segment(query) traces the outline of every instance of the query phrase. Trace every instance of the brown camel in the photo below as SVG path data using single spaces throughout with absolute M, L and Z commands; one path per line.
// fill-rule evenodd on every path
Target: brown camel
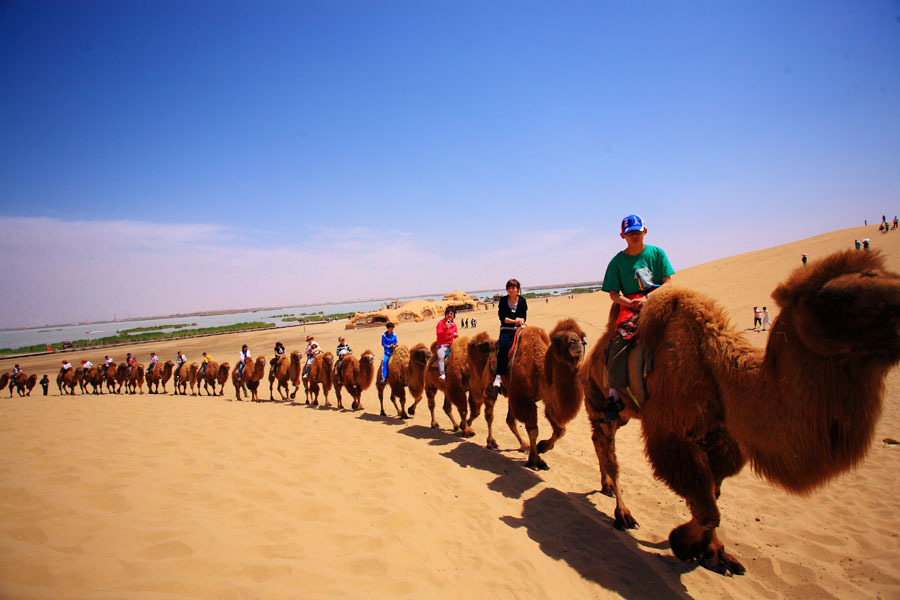
M 337 377 L 337 365 L 335 365 L 334 384 L 338 408 L 343 409 L 341 394 L 342 387 L 347 390 L 353 400 L 351 406 L 353 410 L 362 410 L 361 398 L 362 392 L 370 387 L 374 379 L 376 358 L 370 350 L 365 350 L 358 361 L 353 354 L 345 355 L 342 360 L 340 377 Z
M 467 351 L 469 342 L 468 338 L 458 336 L 451 344 L 449 353 L 445 358 L 445 379 L 440 379 L 438 362 L 436 354 L 437 348 L 436 342 L 431 345 L 431 355 L 425 369 L 425 395 L 431 416 L 431 428 L 436 429 L 439 425 L 435 417 L 435 397 L 438 390 L 444 393 L 443 409 L 453 425 L 453 431 L 460 431 L 464 437 L 474 436 L 474 431 L 470 428 L 471 423 L 480 412 L 480 406 L 476 407 L 469 388 L 470 371 Z M 409 407 L 409 414 L 414 415 L 421 396 Z M 458 423 L 451 410 L 455 406 L 460 416 Z M 471 407 L 472 417 L 467 418 Z
M 112 362 L 106 367 L 105 378 L 108 393 L 115 393 L 117 385 L 117 376 L 118 370 L 117 366 L 115 362 Z
M 145 378 L 144 366 L 137 362 L 133 367 L 125 382 L 126 393 L 134 394 L 138 390 L 142 396 L 143 392 L 143 386 Z
M 199 394 L 201 382 L 207 394 L 214 396 L 224 396 L 224 384 L 227 382 L 230 369 L 230 365 L 226 362 L 219 364 L 215 361 L 209 361 L 205 374 L 198 372 L 198 380 L 197 385 Z M 220 385 L 218 395 L 216 392 L 216 384 Z M 212 386 L 212 395 L 209 391 L 209 386 Z
M 117 366 L 115 372 L 115 379 L 117 386 L 116 393 L 121 395 L 123 386 L 125 385 L 130 376 L 128 365 L 124 363 Z M 115 363 L 110 365 L 110 372 L 111 372 Z
M 468 421 L 469 427 L 480 411 L 483 404 L 487 423 L 488 433 L 485 446 L 490 449 L 497 449 L 498 445 L 492 431 L 496 395 L 487 394 L 495 376 L 490 369 L 489 364 L 498 340 L 493 339 L 486 333 L 482 332 L 475 336 L 467 345 L 469 369 L 469 386 L 472 411 Z
M 316 355 L 315 359 L 309 370 L 307 377 L 302 379 L 306 395 L 306 404 L 318 405 L 319 386 L 321 385 L 324 396 L 324 406 L 333 406 L 327 398 L 332 386 L 332 373 L 334 366 L 334 356 L 330 351 L 323 354 Z
M 514 358 L 510 363 L 510 373 L 503 376 L 503 385 L 509 392 L 509 409 L 506 422 L 521 444 L 521 450 L 530 452 L 526 466 L 536 470 L 550 468 L 538 454 L 549 451 L 565 433 L 565 426 L 577 413 L 583 401 L 583 387 L 578 374 L 580 363 L 584 355 L 584 333 L 572 318 L 559 321 L 548 337 L 547 333 L 536 327 L 529 327 L 522 330 Z M 545 415 L 552 427 L 551 437 L 538 443 L 537 404 L 540 399 L 544 401 Z M 524 422 L 530 443 L 525 444 L 518 431 L 516 420 Z M 497 388 L 490 386 L 487 391 L 491 401 L 495 400 Z
M 27 379 L 25 383 L 26 393 L 27 396 L 30 396 L 30 393 L 37 383 L 37 375 L 32 373 Z
M 412 350 L 402 345 L 396 347 L 389 360 L 387 382 L 382 378 L 381 371 L 378 367 L 376 386 L 381 406 L 380 416 L 386 416 L 383 404 L 383 396 L 384 390 L 387 385 L 391 386 L 390 398 L 400 418 L 409 419 L 406 409 L 406 388 L 408 387 L 414 404 L 421 399 L 425 385 L 425 368 L 431 356 L 430 351 L 423 344 L 419 343 L 414 346 Z M 396 404 L 399 398 L 400 405 Z
M 96 366 L 92 366 L 83 372 L 83 377 L 80 383 L 80 387 L 83 394 L 88 394 L 88 386 L 92 386 L 92 393 L 96 395 L 102 392 L 103 379 L 101 369 Z
M 265 357 L 259 357 L 254 361 L 251 356 L 244 360 L 244 368 L 241 374 L 237 368 L 232 372 L 232 382 L 235 388 L 236 396 L 236 401 L 241 401 L 241 390 L 244 389 L 244 394 L 250 396 L 252 401 L 256 402 L 260 401 L 257 394 L 259 383 L 264 377 L 266 362 Z
M 174 386 L 175 394 L 187 395 L 188 384 L 190 387 L 190 395 L 196 396 L 195 385 L 197 385 L 199 390 L 198 380 L 199 367 L 197 362 L 193 362 L 183 364 L 180 372 L 176 374 L 174 381 Z
M 75 389 L 80 386 L 80 383 L 83 377 L 83 368 L 79 367 L 77 368 L 61 369 L 57 377 L 57 384 L 61 394 L 65 393 L 71 395 L 75 395 Z
M 29 396 L 32 389 L 36 383 L 37 379 L 36 375 L 27 376 L 24 372 L 19 372 L 15 377 L 10 379 L 10 393 L 12 398 L 12 388 L 15 387 L 16 391 L 20 397 Z
M 270 395 L 270 401 L 274 401 L 273 387 L 276 381 L 282 403 L 289 398 L 294 398 L 299 387 L 299 382 L 302 372 L 302 353 L 299 351 L 293 351 L 289 357 L 284 355 L 277 356 L 273 358 L 269 373 Z M 294 393 L 289 393 L 289 383 L 294 384 Z
M 174 362 L 168 359 L 163 365 L 158 365 L 153 369 L 145 374 L 148 389 L 148 393 L 155 394 L 159 393 L 159 387 L 162 386 L 162 393 L 167 393 L 166 389 L 166 385 L 168 381 L 172 376 L 174 369 Z
M 756 473 L 791 493 L 804 495 L 861 462 L 871 444 L 875 424 L 881 412 L 884 376 L 900 359 L 900 276 L 886 271 L 879 253 L 840 252 L 796 270 L 772 295 L 782 310 L 771 330 L 765 351 L 752 347 L 715 302 L 695 292 L 665 287 L 651 294 L 641 314 L 637 339 L 653 366 L 644 379 L 645 401 L 626 407 L 641 420 L 646 452 L 656 475 L 686 501 L 693 519 L 670 532 L 669 541 L 675 555 L 684 560 L 699 559 L 702 565 L 721 574 L 742 574 L 745 570 L 716 536 L 721 517 L 716 502 L 724 479 L 739 472 L 748 460 Z M 594 438 L 599 461 L 615 486 L 614 427 L 598 436 L 596 425 Z M 605 406 L 602 366 L 591 365 L 587 372 L 592 381 L 591 395 L 602 392 L 596 403 Z M 631 382 L 640 386 L 640 376 L 633 376 Z
M 7 387 L 9 384 L 10 388 L 10 397 L 12 396 L 12 392 L 11 377 L 10 373 L 4 373 L 0 375 L 0 390 Z

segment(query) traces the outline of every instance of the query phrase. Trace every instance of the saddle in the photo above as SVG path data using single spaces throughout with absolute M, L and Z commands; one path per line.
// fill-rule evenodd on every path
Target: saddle
M 627 390 L 619 390 L 634 403 L 636 409 L 639 410 L 648 398 L 645 385 L 646 378 L 653 368 L 653 353 L 645 354 L 644 347 L 636 343 L 627 350 L 627 359 L 629 386 Z M 609 388 L 608 373 L 604 368 L 602 385 L 607 389 Z
M 520 341 L 521 334 L 524 328 L 519 328 L 515 330 L 513 341 L 508 352 L 509 366 L 511 367 L 514 361 Z M 497 359 L 499 352 L 499 347 L 495 347 L 494 351 L 493 351 L 489 360 L 489 366 L 491 375 L 496 375 L 497 365 Z

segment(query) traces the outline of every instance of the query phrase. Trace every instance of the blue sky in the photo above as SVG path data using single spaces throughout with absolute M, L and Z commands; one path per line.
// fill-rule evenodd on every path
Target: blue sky
M 646 241 L 665 247 L 676 269 L 900 213 L 900 2 L 703 2 L 675 3 L 567 2 L 38 2 L 0 2 L 0 216 L 3 281 L 21 281 L 0 291 L 0 327 L 234 307 L 265 306 L 496 287 L 513 275 L 527 285 L 600 279 L 610 256 L 622 247 L 617 222 L 630 211 L 643 215 L 651 232 Z

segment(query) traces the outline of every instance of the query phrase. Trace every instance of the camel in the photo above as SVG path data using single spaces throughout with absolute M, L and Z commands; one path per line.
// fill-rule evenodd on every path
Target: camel
M 638 408 L 630 400 L 623 418 L 636 415 L 641 421 L 646 453 L 657 477 L 685 500 L 693 518 L 670 532 L 669 541 L 674 554 L 683 561 L 697 559 L 704 567 L 722 574 L 744 574 L 745 567 L 725 549 L 716 532 L 721 517 L 716 503 L 724 479 L 739 472 L 748 461 L 757 474 L 792 494 L 804 495 L 859 464 L 867 454 L 882 407 L 884 376 L 900 359 L 900 276 L 886 271 L 879 253 L 850 251 L 837 253 L 797 269 L 772 294 L 781 311 L 772 328 L 765 351 L 752 346 L 732 324 L 723 309 L 704 295 L 688 290 L 663 287 L 650 295 L 638 321 L 638 342 L 653 366 L 644 377 L 643 400 Z M 601 467 L 617 489 L 614 444 L 615 424 L 599 434 L 593 418 L 594 440 Z M 591 401 L 603 407 L 608 391 L 602 382 L 602 353 L 594 352 L 583 373 L 589 376 Z M 630 380 L 640 386 L 640 369 L 630 360 Z
M 198 378 L 197 387 L 199 396 L 200 388 L 200 384 L 203 383 L 204 389 L 208 395 L 217 396 L 215 395 L 224 396 L 224 384 L 227 382 L 230 369 L 230 364 L 226 362 L 219 364 L 215 361 L 210 361 L 208 365 L 205 373 L 198 373 Z M 216 385 L 220 387 L 218 395 L 216 392 Z M 210 394 L 209 389 L 210 384 L 212 387 L 212 394 Z
M 449 353 L 445 358 L 445 380 L 440 379 L 436 353 L 437 347 L 436 341 L 431 347 L 431 355 L 425 370 L 425 394 L 431 417 L 431 429 L 438 429 L 439 425 L 435 417 L 435 397 L 438 390 L 444 393 L 443 409 L 453 425 L 453 431 L 460 431 L 463 437 L 470 437 L 475 435 L 470 423 L 480 414 L 480 405 L 476 405 L 470 389 L 470 367 L 468 357 L 469 338 L 457 337 L 451 344 Z M 414 415 L 421 396 L 409 407 L 409 414 Z M 455 405 L 460 416 L 459 422 L 455 419 L 452 410 Z M 472 415 L 468 417 L 470 408 Z
M 232 381 L 235 388 L 236 396 L 236 401 L 241 401 L 241 389 L 244 389 L 245 395 L 251 396 L 251 400 L 255 402 L 260 402 L 257 394 L 258 386 L 264 375 L 266 361 L 264 357 L 258 357 L 255 361 L 249 356 L 244 362 L 244 366 L 243 373 L 240 373 L 236 367 L 232 374 Z
M 26 380 L 24 386 L 25 386 L 26 394 L 24 395 L 30 396 L 30 393 L 37 383 L 37 375 L 32 373 Z
M 425 368 L 431 356 L 430 351 L 423 344 L 419 343 L 414 346 L 412 350 L 402 345 L 396 347 L 389 360 L 388 367 L 388 377 L 386 381 L 382 378 L 380 367 L 378 371 L 376 385 L 381 406 L 380 416 L 387 416 L 384 410 L 383 397 L 384 390 L 387 385 L 391 386 L 390 398 L 400 418 L 406 419 L 410 418 L 406 410 L 406 387 L 408 387 L 414 403 L 421 399 L 425 384 Z M 400 402 L 399 408 L 397 402 L 398 398 Z
M 503 386 L 508 390 L 509 408 L 506 420 L 507 424 L 520 443 L 520 448 L 529 453 L 527 467 L 536 470 L 547 470 L 550 466 L 538 455 L 550 450 L 565 433 L 565 425 L 577 415 L 583 400 L 583 387 L 578 374 L 580 363 L 584 355 L 584 333 L 573 319 L 560 320 L 549 335 L 542 328 L 528 327 L 522 330 L 514 358 L 510 363 L 510 373 L 503 376 Z M 537 400 L 544 400 L 545 415 L 552 427 L 551 437 L 538 443 Z M 530 443 L 524 442 L 518 431 L 516 420 L 524 422 Z M 490 386 L 487 393 L 491 403 L 496 400 L 497 388 Z
M 160 385 L 162 385 L 163 393 L 167 393 L 166 388 L 166 384 L 173 374 L 174 368 L 174 362 L 168 359 L 162 366 L 158 365 L 153 369 L 145 374 L 148 389 L 148 393 L 154 394 L 158 394 Z
M 126 382 L 130 377 L 128 365 L 124 363 L 117 366 L 113 362 L 109 368 L 109 373 L 113 373 L 113 367 L 115 367 L 115 379 L 117 386 L 116 393 L 121 395 L 123 386 L 126 386 L 126 392 L 127 390 Z
M 65 369 L 61 368 L 57 377 L 57 384 L 61 395 L 64 393 L 71 395 L 75 395 L 75 389 L 79 386 L 83 376 L 83 367 Z
M 362 410 L 361 398 L 362 392 L 370 387 L 374 379 L 376 364 L 375 355 L 369 350 L 365 350 L 358 361 L 353 354 L 345 355 L 342 360 L 341 375 L 339 379 L 334 372 L 334 385 L 338 408 L 343 409 L 341 394 L 342 387 L 347 390 L 352 399 L 351 408 L 355 410 Z
M 199 369 L 198 363 L 193 362 L 183 364 L 181 369 L 176 375 L 174 381 L 174 391 L 175 395 L 187 395 L 187 388 L 190 384 L 191 396 L 197 396 L 194 389 L 195 385 L 198 385 L 197 380 Z
M 139 390 L 140 394 L 143 395 L 143 386 L 145 378 L 144 367 L 141 363 L 136 363 L 133 367 L 125 382 L 126 393 L 134 394 L 135 392 Z
M 105 376 L 105 380 L 107 387 L 107 391 L 110 393 L 116 393 L 118 367 L 115 362 L 111 362 L 107 367 Z
M 12 392 L 14 386 L 16 391 L 20 397 L 29 396 L 32 389 L 36 383 L 37 379 L 36 375 L 27 376 L 24 372 L 20 372 L 14 377 L 10 378 L 9 384 L 10 390 L 10 397 L 12 397 Z
M 83 377 L 80 383 L 80 387 L 83 394 L 88 394 L 88 386 L 92 387 L 92 393 L 96 395 L 102 392 L 103 377 L 101 369 L 96 366 L 92 366 L 83 372 Z
M 10 398 L 12 395 L 11 377 L 10 373 L 4 373 L 0 375 L 0 390 L 10 385 Z
M 306 394 L 306 404 L 318 405 L 318 401 L 319 385 L 321 385 L 324 396 L 324 406 L 333 406 L 327 398 L 332 386 L 332 373 L 334 366 L 334 356 L 330 351 L 323 354 L 317 355 L 309 370 L 307 377 L 302 379 Z
M 270 401 L 274 401 L 273 385 L 277 380 L 278 386 L 278 390 L 283 402 L 289 398 L 294 398 L 299 387 L 299 382 L 302 372 L 302 353 L 298 351 L 291 352 L 290 357 L 282 355 L 274 358 L 270 367 L 269 375 L 270 393 Z M 289 383 L 293 383 L 294 387 L 294 392 L 289 394 Z
M 469 386 L 472 412 L 467 423 L 470 427 L 472 422 L 478 415 L 483 404 L 488 431 L 486 442 L 486 447 L 490 449 L 498 449 L 499 447 L 493 435 L 493 426 L 494 408 L 496 401 L 496 395 L 491 395 L 487 393 L 494 379 L 494 375 L 489 366 L 497 341 L 493 339 L 486 333 L 482 332 L 475 336 L 467 345 L 469 369 Z

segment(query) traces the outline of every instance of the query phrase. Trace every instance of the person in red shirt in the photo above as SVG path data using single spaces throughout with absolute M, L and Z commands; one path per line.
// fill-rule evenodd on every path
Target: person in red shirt
M 437 354 L 440 377 L 442 380 L 446 378 L 445 373 L 444 359 L 449 350 L 451 342 L 458 336 L 457 326 L 454 322 L 455 316 L 455 310 L 452 306 L 445 309 L 445 318 L 438 322 L 436 329 L 437 337 Z

